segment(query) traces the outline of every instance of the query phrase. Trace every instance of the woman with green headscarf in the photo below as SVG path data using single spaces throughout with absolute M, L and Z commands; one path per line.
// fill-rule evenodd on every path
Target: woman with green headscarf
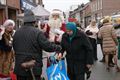
M 67 31 L 66 31 L 69 36 L 69 37 L 70 43 L 74 37 L 75 37 L 77 28 L 76 27 L 75 23 L 73 22 L 68 22 L 70 23 L 66 24 L 66 27 Z M 71 27 L 71 25 L 72 25 L 72 26 Z
M 92 48 L 92 47 L 89 41 L 87 36 L 86 36 L 84 32 L 81 31 L 76 28 L 76 24 L 72 22 L 68 22 L 66 25 L 66 29 L 67 29 L 65 33 L 63 34 L 61 43 L 62 49 L 62 54 L 65 50 L 67 54 L 66 53 L 67 67 L 68 71 L 68 75 L 70 79 L 71 80 L 85 80 L 84 75 L 85 77 L 86 66 L 89 69 L 93 63 Z

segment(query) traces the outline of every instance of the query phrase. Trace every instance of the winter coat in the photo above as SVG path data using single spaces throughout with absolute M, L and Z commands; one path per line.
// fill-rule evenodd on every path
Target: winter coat
M 115 33 L 114 27 L 113 26 L 109 24 L 105 24 L 104 26 L 100 28 L 100 30 L 98 34 L 98 37 L 102 39 L 103 40 L 102 44 L 103 42 L 103 52 L 106 54 L 117 54 L 113 51 L 116 51 L 116 47 L 118 43 L 117 42 L 117 37 Z
M 120 59 L 120 24 L 115 24 L 114 26 L 117 37 L 118 41 L 118 59 Z
M 11 67 L 13 62 L 14 56 L 11 43 L 10 44 L 11 40 L 11 34 L 7 34 L 6 32 L 2 35 L 2 39 L 0 41 L 0 74 L 1 74 L 5 76 L 9 76 L 9 71 L 10 73 Z M 1 75 L 0 76 L 1 78 Z
M 34 67 L 33 66 L 33 71 L 35 75 L 41 75 L 42 67 L 43 63 L 42 65 L 42 50 L 44 49 L 46 51 L 51 52 L 56 51 L 60 51 L 60 49 L 61 47 L 56 45 L 49 42 L 48 41 L 46 37 L 44 35 L 44 33 L 43 33 L 38 29 L 34 27 L 33 26 L 33 25 L 29 23 L 30 24 L 27 24 L 23 26 L 18 30 L 16 32 L 13 38 L 13 47 L 15 51 L 15 67 L 14 71 L 17 75 L 24 76 L 29 76 L 31 75 L 28 69 L 28 71 L 27 71 L 21 67 L 21 65 L 27 58 L 32 59 L 33 57 L 36 61 L 36 63 Z
M 85 31 L 88 36 L 89 37 L 95 39 L 97 39 L 97 34 L 99 30 L 97 26 L 93 26 L 89 25 L 85 30 Z
M 116 24 L 114 25 L 115 31 L 116 33 L 118 38 L 120 38 L 120 24 Z
M 65 22 L 64 24 L 63 22 L 60 28 L 51 28 L 48 24 L 47 26 L 49 30 L 46 30 L 49 32 L 47 32 L 49 36 L 49 40 L 52 42 L 59 43 L 61 42 L 61 38 L 63 34 L 66 30 L 65 26 Z
M 93 64 L 93 52 L 92 47 L 87 36 L 86 37 L 85 33 L 79 30 L 78 31 L 77 29 L 76 34 L 70 42 L 69 36 L 65 33 L 64 35 L 63 33 L 61 45 L 62 45 L 62 50 L 63 52 L 66 51 L 67 55 L 66 54 L 67 61 L 70 61 L 78 63 L 87 64 Z M 72 63 L 71 65 L 73 65 Z

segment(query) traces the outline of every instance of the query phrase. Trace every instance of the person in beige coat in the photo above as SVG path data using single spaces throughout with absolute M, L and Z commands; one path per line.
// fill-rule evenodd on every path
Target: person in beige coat
M 103 22 L 103 27 L 100 28 L 98 35 L 98 37 L 102 39 L 103 40 L 102 44 L 103 42 L 103 50 L 105 57 L 105 61 L 107 66 L 106 67 L 108 68 L 106 68 L 109 72 L 110 68 L 108 64 L 109 60 L 110 59 L 108 59 L 110 54 L 111 54 L 115 57 L 113 57 L 115 65 L 116 65 L 116 70 L 119 71 L 120 71 L 120 69 L 117 64 L 117 48 L 118 42 L 117 41 L 117 37 L 115 33 L 115 30 L 113 26 L 108 19 L 104 19 Z

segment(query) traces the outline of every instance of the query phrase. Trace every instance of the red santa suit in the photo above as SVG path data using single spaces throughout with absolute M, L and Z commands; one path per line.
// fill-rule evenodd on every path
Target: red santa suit
M 53 10 L 49 18 L 49 20 L 47 24 L 44 24 L 43 26 L 40 27 L 45 31 L 45 35 L 46 35 L 46 37 L 48 37 L 49 41 L 51 41 L 51 42 L 59 43 L 61 40 L 63 34 L 66 31 L 66 28 L 65 28 L 65 22 L 64 22 L 64 18 L 62 14 L 62 12 L 60 12 L 59 10 Z M 58 15 L 58 18 L 55 19 L 53 16 L 53 15 Z M 43 27 L 43 26 L 45 26 Z M 46 35 L 46 34 L 48 34 Z M 47 36 L 47 35 L 49 35 Z

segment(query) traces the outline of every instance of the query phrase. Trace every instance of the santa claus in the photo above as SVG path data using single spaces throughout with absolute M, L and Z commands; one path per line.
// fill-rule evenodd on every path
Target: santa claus
M 41 28 L 45 31 L 46 30 L 45 34 L 46 32 L 48 35 L 48 37 L 49 41 L 53 42 L 58 43 L 61 41 L 62 35 L 66 30 L 65 26 L 64 17 L 62 11 L 58 10 L 59 9 L 54 9 L 51 13 L 49 17 L 49 20 L 47 25 L 45 24 L 43 29 L 43 27 Z

